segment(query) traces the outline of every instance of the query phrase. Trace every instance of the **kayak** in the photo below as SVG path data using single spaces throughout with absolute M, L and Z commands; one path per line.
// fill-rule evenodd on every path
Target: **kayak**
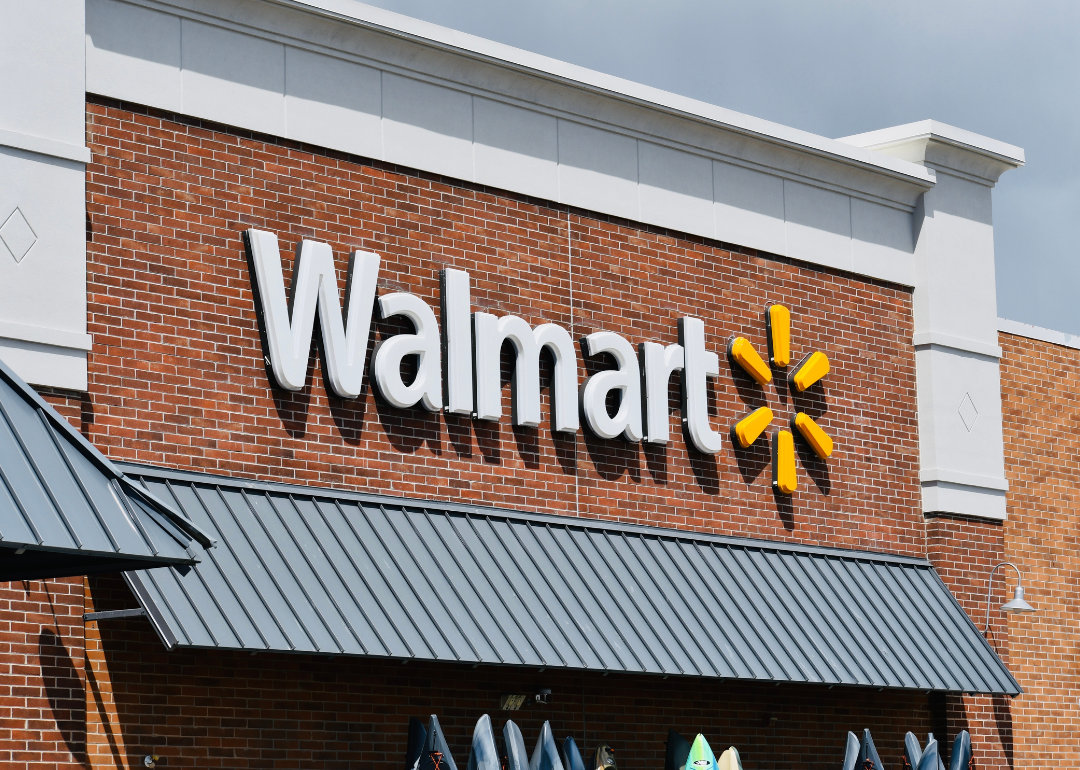
M 665 770 L 684 770 L 691 747 L 690 745 L 682 735 L 673 729 L 669 729 L 666 745 L 665 764 Z
M 419 762 L 419 770 L 457 770 L 457 769 L 440 726 L 436 715 L 431 715 L 428 725 L 426 738 Z
M 480 717 L 474 729 L 469 757 L 466 770 L 501 770 L 497 747 L 490 717 L 486 713 Z
M 562 757 L 564 770 L 585 770 L 584 763 L 580 752 L 574 740 L 571 736 L 567 736 L 563 743 L 562 752 Z
M 427 736 L 427 732 L 422 723 L 418 718 L 412 717 L 409 721 L 406 760 L 406 770 L 419 770 L 420 757 L 423 751 Z
M 529 770 L 564 770 L 557 746 L 549 722 L 545 721 L 542 726 L 529 766 Z
M 859 756 L 861 748 L 861 744 L 858 738 L 853 732 L 849 731 L 847 735 L 845 753 L 842 770 L 856 770 L 856 766 L 859 760 Z
M 962 730 L 957 736 L 954 742 L 950 759 L 949 770 L 969 770 L 969 767 L 972 763 L 973 755 L 970 736 L 966 730 Z
M 861 748 L 858 759 L 857 770 L 884 770 L 882 763 L 875 746 L 869 729 L 864 729 L 864 734 Z
M 718 770 L 743 770 L 740 756 L 737 750 L 733 745 L 723 752 L 717 763 Z
M 529 770 L 529 762 L 523 738 L 520 729 L 513 721 L 508 720 L 504 726 L 503 733 L 503 739 L 506 756 L 506 762 L 507 770 Z
M 707 741 L 702 734 L 698 734 L 695 738 L 688 755 L 685 767 L 685 770 L 718 770 L 716 758 Z

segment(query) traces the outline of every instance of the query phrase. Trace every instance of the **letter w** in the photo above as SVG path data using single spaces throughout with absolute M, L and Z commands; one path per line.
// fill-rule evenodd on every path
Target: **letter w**
M 277 384 L 286 390 L 297 391 L 304 388 L 316 309 L 320 320 L 323 365 L 330 388 L 340 398 L 357 398 L 361 392 L 380 258 L 376 253 L 355 251 L 350 255 L 346 293 L 346 312 L 343 320 L 332 250 L 329 244 L 305 240 L 298 244 L 289 299 L 286 303 L 283 271 L 277 236 L 273 233 L 249 228 L 244 235 L 253 272 L 254 285 L 269 363 Z

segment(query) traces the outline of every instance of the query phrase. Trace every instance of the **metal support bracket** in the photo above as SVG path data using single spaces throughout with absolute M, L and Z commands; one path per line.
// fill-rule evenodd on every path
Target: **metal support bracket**
M 83 616 L 83 621 L 90 621 L 147 616 L 144 608 L 136 608 L 134 609 L 116 610 L 85 613 Z

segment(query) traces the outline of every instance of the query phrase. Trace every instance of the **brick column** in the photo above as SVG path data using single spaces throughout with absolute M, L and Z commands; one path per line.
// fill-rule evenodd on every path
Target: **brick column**
M 83 652 L 83 586 L 81 577 L 55 580 L 0 583 L 0 766 L 31 769 L 84 768 L 86 761 Z
M 987 580 L 994 565 L 1005 559 L 1004 529 L 1002 523 L 952 516 L 938 516 L 927 520 L 928 556 L 946 584 L 980 630 L 985 622 Z M 951 743 L 960 730 L 967 729 L 971 736 L 977 768 L 1013 768 L 1013 747 L 1011 699 L 1006 696 L 970 696 L 950 695 L 945 698 L 947 734 L 935 734 L 939 741 L 951 752 Z M 1000 612 L 992 612 L 989 640 L 1002 659 L 1008 664 L 1008 626 L 1003 622 Z M 1004 584 L 997 579 L 990 607 L 997 608 L 1006 601 Z
M 1015 726 L 1015 758 L 1017 767 L 1080 767 L 1080 669 L 1077 664 L 1077 642 L 1080 625 L 1080 550 L 1076 547 L 1080 524 L 1076 479 L 1080 469 L 1080 433 L 1076 430 L 1080 414 L 1080 350 L 1002 332 L 1002 393 L 1008 482 L 1008 518 L 1003 528 L 1007 560 L 1016 564 L 1022 575 L 1028 601 L 1038 610 L 1033 614 L 998 616 L 998 627 L 1009 626 L 1010 668 L 1026 692 L 1012 703 Z M 1015 584 L 1015 573 L 1006 576 L 1010 590 Z

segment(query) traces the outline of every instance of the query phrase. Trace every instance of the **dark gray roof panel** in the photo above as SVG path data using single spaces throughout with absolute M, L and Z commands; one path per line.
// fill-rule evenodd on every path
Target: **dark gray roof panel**
M 117 571 L 161 564 L 194 564 L 201 546 L 208 546 L 212 541 L 178 513 L 131 482 L 14 373 L 0 361 L 0 556 L 0 581 L 66 576 L 101 571 Z
M 128 573 L 128 579 L 168 646 L 288 651 L 561 668 L 980 693 L 1020 693 L 1018 685 L 925 559 L 717 536 L 591 520 L 375 496 L 129 466 L 123 470 L 220 542 L 198 566 L 185 572 L 167 568 Z

